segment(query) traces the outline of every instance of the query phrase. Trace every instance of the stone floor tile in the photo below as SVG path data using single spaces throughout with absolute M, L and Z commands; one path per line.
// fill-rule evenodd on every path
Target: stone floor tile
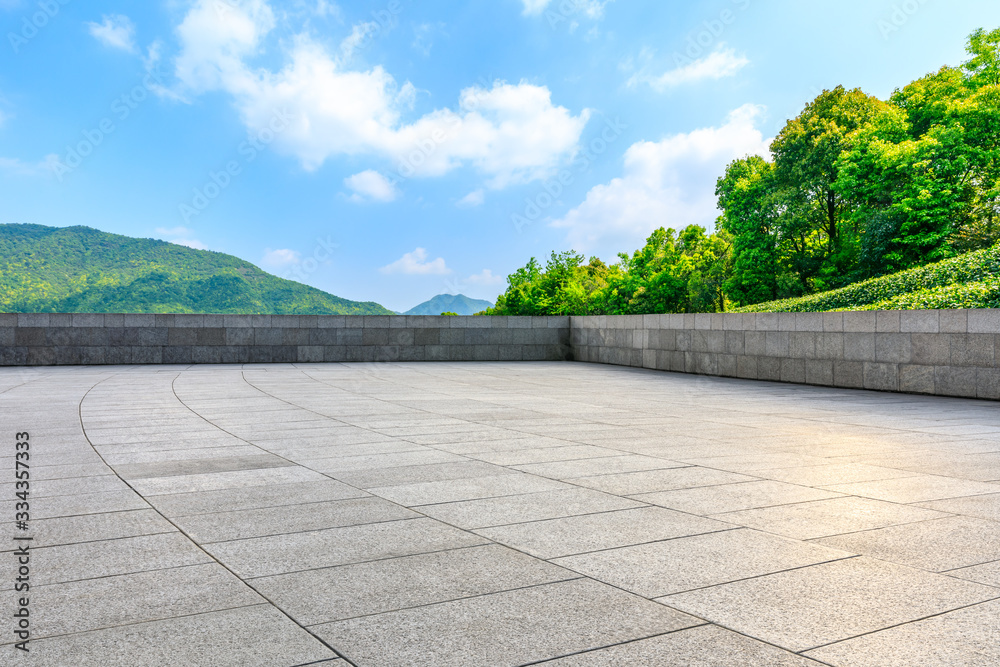
M 995 598 L 998 589 L 864 557 L 856 557 L 660 598 L 661 602 L 744 634 L 795 652 L 803 651 Z
M 982 495 L 916 503 L 921 507 L 944 512 L 979 518 L 1000 522 L 1000 494 Z
M 199 543 L 208 543 L 302 532 L 420 517 L 418 513 L 376 497 L 362 498 L 215 513 L 178 517 L 173 520 L 181 529 Z
M 1000 560 L 978 565 L 946 571 L 944 574 L 975 582 L 993 586 L 1000 589 Z
M 923 667 L 982 667 L 1000 664 L 1000 602 L 993 601 L 956 610 L 940 615 L 829 645 L 809 652 L 808 655 L 833 665 L 848 665 L 860 667 L 910 667 L 916 665 Z
M 556 559 L 552 561 L 576 572 L 646 597 L 652 598 L 848 557 L 851 553 L 745 529 L 726 531 L 680 538 Z
M 485 539 L 429 519 L 412 519 L 397 521 L 214 543 L 204 548 L 243 579 L 417 554 L 485 544 Z
M 176 476 L 264 469 L 285 467 L 295 465 L 285 459 L 258 451 L 257 455 L 233 456 L 213 458 L 120 464 L 114 466 L 115 473 L 127 480 L 132 480 L 171 477 Z
M 132 480 L 131 485 L 139 493 L 146 497 L 160 495 L 201 492 L 248 487 L 258 487 L 279 484 L 319 481 L 329 478 L 319 473 L 299 466 L 272 468 L 271 469 L 183 475 L 178 476 Z
M 270 485 L 153 496 L 150 501 L 157 509 L 172 517 L 272 507 L 282 507 L 310 503 L 365 497 L 370 494 L 329 478 L 318 481 L 274 484 Z
M 899 503 L 911 503 L 996 493 L 1000 492 L 1000 484 L 993 484 L 929 475 L 920 475 L 911 477 L 859 483 L 827 486 L 826 488 L 843 493 Z
M 715 486 L 745 481 L 755 481 L 757 478 L 744 475 L 698 467 L 679 468 L 576 478 L 572 483 L 605 492 L 625 496 L 678 489 Z
M 369 492 L 394 502 L 411 507 L 439 503 L 516 495 L 544 491 L 569 488 L 569 486 L 560 482 L 522 473 L 468 479 L 428 482 L 405 485 L 373 488 Z
M 514 474 L 517 471 L 483 462 L 463 459 L 457 462 L 417 465 L 331 473 L 337 479 L 353 486 L 366 489 L 390 486 L 398 486 L 428 482 L 434 482 Z
M 651 667 L 673 665 L 689 667 L 732 667 L 736 666 L 799 667 L 819 667 L 821 663 L 721 628 L 709 624 L 688 629 L 578 654 L 544 663 L 548 667 L 605 667 L 646 666 Z
M 211 665 L 215 667 L 288 667 L 335 658 L 335 653 L 276 609 L 268 605 L 252 606 L 105 629 L 41 640 L 31 644 L 31 656 L 34 663 L 46 665 L 72 665 L 76 667 L 158 667 L 164 665 Z M 334 667 L 343 661 L 329 663 Z
M 661 508 L 646 507 L 640 508 L 478 529 L 477 534 L 545 559 L 705 533 L 730 530 L 733 525 Z
M 631 454 L 604 458 L 593 458 L 522 465 L 516 466 L 518 470 L 544 477 L 556 479 L 569 479 L 596 475 L 600 475 L 672 468 L 684 468 L 688 465 L 661 458 Z
M 396 667 L 406 665 L 433 665 L 437 667 L 516 666 L 702 624 L 700 620 L 605 585 L 585 580 L 574 580 L 315 626 L 313 630 L 337 649 L 349 660 L 360 666 Z
M 754 474 L 770 479 L 808 486 L 819 487 L 833 485 L 875 481 L 914 476 L 916 474 L 909 471 L 857 463 L 832 463 L 830 464 L 788 468 L 771 469 L 763 471 L 758 471 Z
M 649 503 L 668 508 L 700 515 L 707 515 L 840 497 L 840 493 L 769 480 L 762 480 L 707 487 L 667 491 L 636 496 L 636 498 Z
M 922 521 L 949 516 L 944 513 L 911 506 L 897 504 L 863 498 L 842 497 L 837 498 L 713 515 L 716 519 L 797 539 L 805 540 Z
M 485 545 L 274 576 L 254 580 L 254 587 L 302 624 L 307 626 L 359 616 L 375 614 L 576 578 L 578 574 L 498 545 Z

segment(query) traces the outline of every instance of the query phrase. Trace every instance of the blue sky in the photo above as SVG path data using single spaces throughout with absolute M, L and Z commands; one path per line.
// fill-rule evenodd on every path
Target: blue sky
M 771 137 L 823 89 L 841 84 L 883 97 L 922 74 L 963 62 L 965 39 L 976 27 L 1000 27 L 1000 4 L 992 0 L 898 0 L 654 2 L 627 0 L 486 0 L 427 3 L 399 0 L 0 0 L 0 222 L 28 222 L 54 226 L 85 225 L 130 236 L 153 237 L 237 255 L 273 272 L 355 300 L 373 300 L 400 311 L 444 291 L 493 300 L 504 289 L 504 277 L 532 257 L 570 248 L 606 259 L 635 248 L 657 226 L 713 225 L 715 180 L 732 158 L 765 151 Z

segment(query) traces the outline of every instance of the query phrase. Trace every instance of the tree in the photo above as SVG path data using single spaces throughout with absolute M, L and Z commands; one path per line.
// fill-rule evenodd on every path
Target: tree
M 967 44 L 967 52 L 973 57 L 963 65 L 973 87 L 990 86 L 1000 85 L 1000 27 L 988 33 L 980 27 L 969 38 Z

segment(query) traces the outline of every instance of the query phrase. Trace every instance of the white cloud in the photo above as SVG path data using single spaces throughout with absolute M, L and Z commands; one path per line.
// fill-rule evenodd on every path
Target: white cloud
M 171 243 L 200 250 L 207 250 L 208 248 L 205 244 L 198 240 L 190 237 L 194 234 L 193 230 L 182 226 L 171 228 L 156 228 L 155 232 L 161 239 Z
M 349 198 L 356 203 L 368 201 L 391 202 L 399 196 L 398 190 L 385 176 L 373 170 L 367 170 L 344 179 L 344 184 L 355 193 Z
M 299 252 L 288 249 L 279 249 L 273 250 L 266 247 L 264 256 L 261 261 L 261 264 L 267 267 L 276 269 L 290 266 L 299 263 L 301 256 Z
M 384 274 L 429 275 L 449 275 L 452 271 L 446 267 L 445 260 L 440 257 L 427 262 L 428 255 L 426 249 L 417 247 L 413 252 L 404 254 L 399 260 L 381 268 L 380 272 Z
M 34 163 L 25 162 L 17 158 L 0 157 L 0 170 L 2 170 L 27 176 L 33 176 L 51 174 L 58 174 L 57 170 L 59 163 L 59 157 L 55 154 L 49 154 L 41 161 Z
M 467 282 L 473 285 L 482 286 L 491 286 L 504 284 L 505 278 L 501 276 L 495 276 L 490 269 L 484 269 L 481 273 L 469 276 Z
M 768 155 L 769 141 L 755 125 L 764 111 L 763 107 L 747 104 L 731 112 L 722 126 L 705 128 L 667 137 L 659 142 L 642 141 L 634 144 L 625 152 L 624 175 L 591 189 L 582 203 L 551 225 L 567 230 L 567 239 L 575 250 L 583 252 L 597 251 L 606 257 L 613 257 L 616 252 L 636 249 L 654 229 L 661 226 L 678 230 L 692 224 L 711 227 L 718 214 L 714 192 L 717 179 L 732 160 L 750 154 Z
M 291 117 L 290 125 L 275 139 L 275 147 L 298 158 L 306 170 L 318 169 L 326 160 L 339 155 L 368 155 L 390 160 L 403 177 L 436 177 L 458 167 L 471 166 L 485 175 L 491 188 L 543 178 L 574 157 L 590 113 L 586 109 L 578 115 L 552 103 L 549 89 L 542 86 L 496 82 L 491 89 L 475 86 L 462 90 L 457 109 L 438 109 L 408 123 L 403 120 L 404 114 L 411 109 L 417 90 L 408 82 L 401 85 L 379 65 L 362 72 L 347 65 L 351 54 L 372 27 L 359 24 L 335 54 L 303 32 L 289 42 L 286 65 L 280 70 L 255 69 L 247 62 L 262 50 L 262 41 L 275 25 L 274 14 L 265 0 L 244 0 L 237 6 L 229 6 L 222 18 L 217 10 L 218 0 L 198 0 L 178 29 L 182 49 L 175 64 L 181 94 L 221 90 L 231 94 L 246 126 L 252 131 L 265 128 L 279 110 Z
M 115 14 L 113 15 L 104 15 L 102 23 L 87 22 L 87 26 L 91 35 L 107 46 L 131 52 L 135 50 L 134 38 L 135 30 L 133 23 L 126 15 Z
M 174 244 L 188 247 L 193 249 L 202 250 L 206 250 L 209 248 L 200 241 L 195 239 L 172 239 L 168 241 Z
M 477 207 L 483 204 L 485 199 L 485 194 L 483 189 L 478 189 L 469 193 L 457 202 L 456 201 L 456 206 L 460 208 L 472 208 Z
M 712 53 L 705 57 L 691 62 L 659 75 L 651 75 L 645 72 L 641 72 L 634 75 L 628 81 L 628 86 L 633 87 L 641 83 L 647 83 L 654 89 L 661 92 L 667 89 L 704 80 L 716 80 L 734 75 L 751 62 L 744 56 L 736 54 L 735 50 L 725 48 L 724 44 L 720 44 Z

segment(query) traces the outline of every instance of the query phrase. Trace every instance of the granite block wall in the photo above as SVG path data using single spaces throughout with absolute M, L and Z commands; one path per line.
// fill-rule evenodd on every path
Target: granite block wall
M 571 359 L 568 317 L 484 317 L 248 315 L 0 314 L 0 366 L 19 366 L 115 364 L 148 364 L 421 361 L 549 361 Z
M 881 311 L 814 313 L 684 314 L 590 317 L 571 317 L 571 341 L 575 360 L 687 373 L 830 386 L 1000 400 L 1000 310 L 970 310 Z

